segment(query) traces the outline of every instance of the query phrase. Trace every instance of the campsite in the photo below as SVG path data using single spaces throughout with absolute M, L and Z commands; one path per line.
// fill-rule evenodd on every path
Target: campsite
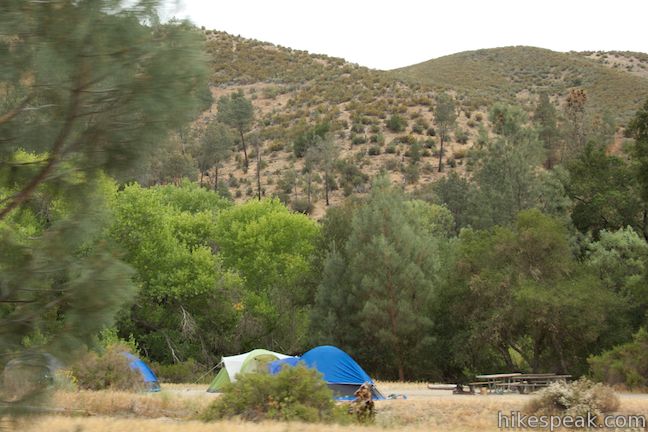
M 0 0 L 0 431 L 40 432 L 169 431 L 465 431 L 515 429 L 568 429 L 645 430 L 648 413 L 648 40 L 644 33 L 648 3 L 631 0 L 604 2 L 417 1 L 273 0 Z

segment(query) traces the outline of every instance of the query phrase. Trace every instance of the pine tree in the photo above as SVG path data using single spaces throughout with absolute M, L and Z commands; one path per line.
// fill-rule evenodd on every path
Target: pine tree
M 392 188 L 384 178 L 376 182 L 366 205 L 359 208 L 353 218 L 350 235 L 342 251 L 333 250 L 326 261 L 323 279 L 318 295 L 318 311 L 333 328 L 328 329 L 328 339 L 340 343 L 375 368 L 404 380 L 409 366 L 416 359 L 420 359 L 431 342 L 429 335 L 432 323 L 429 313 L 435 289 L 435 274 L 438 264 L 436 243 L 423 227 L 418 227 L 414 221 L 420 218 L 409 218 L 408 213 L 403 211 L 405 201 L 402 193 Z
M 183 23 L 158 24 L 155 1 L 94 0 L 31 2 L 8 0 L 0 3 L 0 86 L 3 95 L 0 104 L 0 307 L 0 368 L 10 360 L 37 362 L 45 370 L 48 354 L 70 360 L 81 344 L 90 342 L 100 329 L 111 324 L 119 307 L 133 296 L 130 268 L 117 259 L 109 244 L 98 240 L 108 219 L 104 210 L 115 189 L 104 175 L 125 176 L 154 146 L 165 139 L 168 132 L 187 122 L 199 106 L 197 93 L 205 89 L 207 68 L 203 60 L 200 33 Z M 9 406 L 29 401 L 43 390 L 43 375 L 32 367 L 33 377 L 26 390 L 0 409 L 0 418 Z

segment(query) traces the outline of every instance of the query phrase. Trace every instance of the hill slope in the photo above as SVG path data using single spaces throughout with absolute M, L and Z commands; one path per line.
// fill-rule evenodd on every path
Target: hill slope
M 528 100 L 528 94 L 546 91 L 552 95 L 563 96 L 572 88 L 584 88 L 588 94 L 591 105 L 616 114 L 620 120 L 625 121 L 630 117 L 648 93 L 648 79 L 637 73 L 628 73 L 627 68 L 609 67 L 598 61 L 598 57 L 581 53 L 561 53 L 539 48 L 518 46 L 462 52 L 392 71 L 395 77 L 429 85 L 436 89 L 452 90 L 465 94 L 477 105 L 486 104 L 493 100 L 522 101 Z M 612 60 L 621 56 L 607 55 L 608 60 L 613 64 Z
M 211 87 L 215 102 L 196 124 L 197 133 L 217 117 L 216 101 L 221 96 L 242 90 L 255 107 L 255 126 L 253 132 L 261 138 L 261 181 L 263 194 L 295 203 L 306 197 L 307 177 L 304 171 L 304 159 L 293 154 L 293 144 L 297 136 L 318 124 L 330 123 L 340 155 L 331 200 L 334 205 L 348 195 L 365 193 L 372 177 L 385 170 L 394 182 L 403 184 L 407 190 L 413 190 L 454 170 L 466 176 L 465 158 L 481 133 L 490 133 L 487 111 L 496 100 L 519 103 L 530 111 L 540 91 L 549 91 L 558 109 L 570 88 L 584 88 L 590 97 L 589 105 L 600 112 L 609 112 L 623 122 L 629 118 L 648 95 L 648 79 L 643 77 L 640 54 L 558 53 L 538 48 L 516 47 L 481 50 L 456 54 L 393 71 L 377 71 L 346 62 L 342 59 L 305 52 L 209 30 L 205 32 L 207 50 L 212 60 L 213 73 Z M 443 156 L 445 173 L 437 173 L 438 151 L 434 120 L 434 100 L 439 90 L 448 90 L 456 96 L 458 119 Z M 240 152 L 218 171 L 236 200 L 249 199 L 256 194 L 256 162 L 253 156 L 249 170 L 245 172 Z M 312 185 L 316 217 L 324 213 L 322 173 L 316 173 Z M 387 127 L 387 120 L 395 114 L 406 122 L 404 129 L 396 132 Z M 411 149 L 414 142 L 418 143 L 420 160 L 414 164 Z

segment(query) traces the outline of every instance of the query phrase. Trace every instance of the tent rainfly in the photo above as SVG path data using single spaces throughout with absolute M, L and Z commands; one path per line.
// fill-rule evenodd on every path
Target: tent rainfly
M 220 371 L 211 383 L 207 391 L 211 393 L 220 392 L 225 384 L 236 381 L 236 375 L 253 372 L 267 371 L 267 364 L 273 361 L 285 359 L 291 357 L 286 355 L 263 349 L 256 349 L 249 352 L 233 356 L 223 356 L 220 365 L 222 366 Z
M 354 393 L 362 384 L 367 383 L 372 385 L 372 398 L 378 401 L 385 398 L 374 385 L 373 381 L 370 377 L 350 355 L 338 348 L 333 346 L 319 346 L 308 351 L 296 361 L 292 359 L 278 360 L 273 362 L 269 365 L 270 373 L 274 374 L 278 373 L 281 368 L 287 366 L 289 367 L 301 363 L 310 368 L 318 370 L 322 375 L 324 380 L 333 392 L 335 398 L 339 400 L 351 400 L 355 398 Z
M 154 373 L 149 367 L 146 363 L 137 357 L 127 352 L 120 353 L 128 359 L 130 368 L 138 372 L 141 376 L 146 385 L 148 392 L 156 392 L 160 391 L 160 387 L 158 379 Z

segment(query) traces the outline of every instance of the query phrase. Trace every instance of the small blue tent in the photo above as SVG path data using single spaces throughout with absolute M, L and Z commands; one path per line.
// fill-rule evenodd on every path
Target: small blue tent
M 156 392 L 160 391 L 160 387 L 159 382 L 156 376 L 153 371 L 149 368 L 147 364 L 137 357 L 131 354 L 126 352 L 121 352 L 129 361 L 129 365 L 131 369 L 139 372 L 147 387 L 148 391 L 152 392 Z
M 331 389 L 338 400 L 350 400 L 354 399 L 354 393 L 360 386 L 366 382 L 374 385 L 373 381 L 365 371 L 347 353 L 336 347 L 332 346 L 319 346 L 308 351 L 299 359 L 287 359 L 270 363 L 270 372 L 276 375 L 284 363 L 292 366 L 298 362 L 305 364 L 306 366 L 317 370 L 323 375 L 323 379 Z M 372 393 L 374 399 L 384 399 L 384 397 L 374 386 Z

